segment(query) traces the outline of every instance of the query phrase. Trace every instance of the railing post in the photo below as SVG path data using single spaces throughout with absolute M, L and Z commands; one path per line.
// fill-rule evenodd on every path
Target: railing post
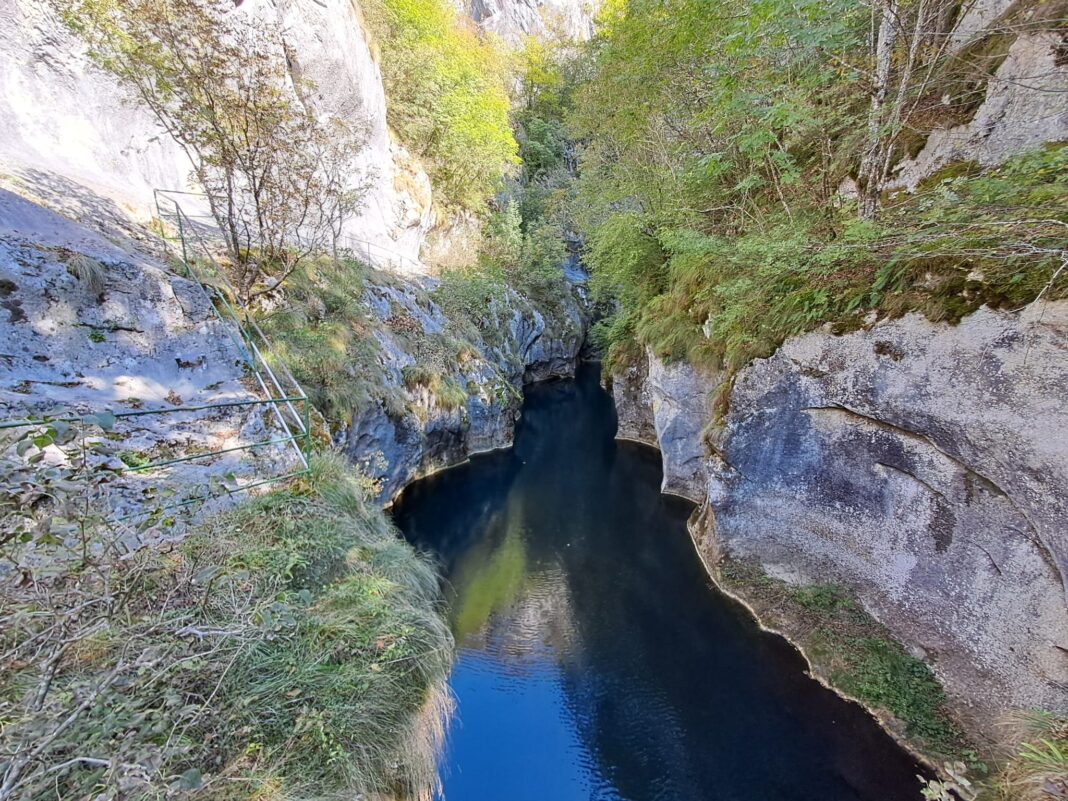
M 310 400 L 305 396 L 303 403 L 303 418 L 305 438 L 306 457 L 309 461 L 311 457 L 312 442 L 310 423 Z
M 188 260 L 183 220 L 183 212 L 176 202 L 176 208 L 180 241 L 182 250 L 182 259 L 188 270 Z

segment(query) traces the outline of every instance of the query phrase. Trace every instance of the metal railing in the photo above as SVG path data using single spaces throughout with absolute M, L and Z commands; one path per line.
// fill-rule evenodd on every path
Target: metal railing
M 271 405 L 275 418 L 293 445 L 305 472 L 308 468 L 308 455 L 311 449 L 310 402 L 300 385 L 281 359 L 274 359 L 280 371 L 273 370 L 265 355 L 273 351 L 271 344 L 247 308 L 230 300 L 235 295 L 215 254 L 219 245 L 213 246 L 208 238 L 215 225 L 205 225 L 186 213 L 174 195 L 196 196 L 196 194 L 166 190 L 155 190 L 156 207 L 161 223 L 172 219 L 181 253 L 182 262 L 189 274 L 213 299 L 212 308 L 242 355 L 259 388 Z M 210 281 L 204 274 L 204 265 L 212 271 Z M 165 227 L 161 232 L 165 242 L 170 242 Z M 297 413 L 294 402 L 302 404 L 302 413 Z M 239 339 L 233 336 L 234 329 L 241 335 Z M 170 206 L 169 213 L 163 210 L 168 202 Z M 197 215 L 198 219 L 211 215 Z
M 419 260 L 377 243 L 348 234 L 344 233 L 336 238 L 335 247 L 339 253 L 372 267 L 393 271 L 404 271 L 418 273 L 426 273 L 426 266 Z M 179 217 L 173 207 L 181 208 L 176 198 L 181 197 L 202 199 L 207 204 L 211 196 L 206 193 L 156 189 L 154 195 L 158 218 L 164 222 L 169 222 L 181 238 L 183 226 L 193 225 L 202 231 L 210 231 L 215 236 L 220 236 L 217 221 L 210 211 L 192 214 L 185 212 Z
M 154 409 L 104 410 L 117 423 L 149 416 L 201 414 L 215 410 L 268 407 L 278 429 L 275 436 L 269 430 L 265 438 L 217 449 L 179 455 L 125 467 L 123 475 L 147 474 L 180 465 L 243 452 L 257 452 L 267 448 L 285 446 L 295 454 L 296 469 L 284 469 L 277 475 L 261 476 L 225 489 L 230 495 L 308 474 L 312 446 L 311 403 L 303 389 L 280 358 L 270 358 L 273 350 L 269 341 L 248 310 L 230 300 L 234 295 L 209 239 L 214 225 L 199 221 L 206 215 L 188 215 L 173 196 L 187 193 L 156 191 L 156 201 L 161 223 L 170 223 L 174 231 L 160 230 L 161 235 L 168 246 L 174 245 L 187 276 L 198 283 L 210 298 L 213 312 L 242 357 L 256 388 L 257 397 Z M 43 418 L 0 421 L 0 431 L 47 426 L 55 422 L 76 423 L 99 417 L 99 412 L 92 414 L 58 414 Z M 216 497 L 217 493 L 186 498 L 164 508 L 171 509 L 204 502 Z M 114 522 L 136 517 L 135 513 L 113 517 Z M 160 510 L 151 508 L 146 515 Z

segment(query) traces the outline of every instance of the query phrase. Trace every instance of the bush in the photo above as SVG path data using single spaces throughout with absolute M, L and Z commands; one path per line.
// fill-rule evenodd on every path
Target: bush
M 606 286 L 635 324 L 613 328 L 610 345 L 626 348 L 625 339 L 632 336 L 664 357 L 739 369 L 753 359 L 768 356 L 787 338 L 831 321 L 842 331 L 859 325 L 867 312 L 893 317 L 917 310 L 933 321 L 955 322 L 984 304 L 1017 309 L 1041 296 L 1047 299 L 1068 296 L 1068 275 L 1056 278 L 1068 197 L 1068 149 L 1051 147 L 1018 156 L 997 168 L 944 178 L 886 208 L 877 224 L 845 219 L 838 234 L 829 237 L 822 218 L 771 216 L 767 228 L 725 238 L 683 228 L 661 229 L 655 239 L 642 232 L 645 222 L 635 215 L 618 215 L 599 229 L 591 241 L 590 259 L 595 269 L 595 285 Z

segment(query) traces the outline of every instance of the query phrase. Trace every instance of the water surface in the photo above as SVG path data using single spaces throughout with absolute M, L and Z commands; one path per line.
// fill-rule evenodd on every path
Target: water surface
M 445 796 L 448 801 L 567 801 L 611 799 L 641 801 L 919 801 L 916 765 L 860 708 L 845 702 L 806 676 L 802 658 L 780 638 L 760 631 L 745 611 L 712 588 L 684 528 L 691 504 L 660 494 L 660 456 L 649 447 L 614 441 L 615 417 L 610 397 L 598 386 L 596 366 L 586 366 L 575 380 L 530 388 L 513 449 L 484 456 L 410 486 L 394 507 L 394 519 L 411 542 L 439 556 L 449 581 L 447 593 L 459 654 L 451 679 L 459 706 L 446 757 Z

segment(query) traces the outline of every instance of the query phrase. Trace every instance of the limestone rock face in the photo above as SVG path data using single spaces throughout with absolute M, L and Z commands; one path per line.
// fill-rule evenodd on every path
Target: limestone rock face
M 375 335 L 381 349 L 387 398 L 368 404 L 352 422 L 337 433 L 337 444 L 381 486 L 380 500 L 391 501 L 410 481 L 466 459 L 471 454 L 511 445 L 525 383 L 573 375 L 582 350 L 589 319 L 581 284 L 572 283 L 562 311 L 551 317 L 510 289 L 502 302 L 493 302 L 482 327 L 457 329 L 430 294 L 437 283 L 431 278 L 369 285 L 366 304 L 380 323 Z M 443 403 L 441 386 L 406 385 L 405 370 L 435 356 L 427 348 L 459 349 L 461 356 L 450 353 L 437 363 L 443 378 L 465 394 L 461 402 Z
M 617 438 L 658 446 L 652 410 L 651 390 L 648 381 L 648 358 L 641 358 L 621 370 L 612 374 L 610 386 L 617 415 Z
M 711 417 L 710 391 L 718 385 L 718 376 L 700 373 L 684 362 L 666 363 L 649 353 L 648 372 L 654 428 L 665 466 L 662 491 L 682 496 L 697 502 L 702 502 L 707 482 L 708 462 L 704 440 L 704 431 Z
M 704 500 L 707 484 L 708 453 L 704 440 L 704 430 L 711 418 L 710 392 L 719 384 L 716 376 L 698 372 L 686 362 L 665 363 L 648 350 L 643 359 L 612 376 L 612 388 L 618 419 L 617 438 L 633 440 L 656 446 L 661 450 L 664 468 L 662 486 L 662 492 L 678 495 L 699 503 Z
M 1068 104 L 1063 100 L 1068 88 L 1068 62 L 1063 57 L 1063 41 L 1060 31 L 1035 31 L 1019 34 L 1010 47 L 1007 56 L 988 81 L 985 98 L 970 121 L 954 127 L 937 129 L 930 133 L 922 150 L 913 158 L 896 165 L 892 179 L 892 186 L 912 190 L 924 179 L 948 164 L 972 160 L 984 166 L 998 165 L 1014 155 L 1050 142 L 1063 141 L 1068 130 Z M 957 26 L 953 40 L 958 50 L 978 31 L 992 23 L 1010 4 L 1005 0 L 988 0 L 972 7 Z
M 853 587 L 866 606 L 905 642 L 923 649 L 978 733 L 996 734 L 996 717 L 1010 708 L 1062 705 L 1068 674 L 1068 626 L 1064 582 L 1068 561 L 1068 302 L 1055 302 L 1017 314 L 982 309 L 955 326 L 933 325 L 917 314 L 839 337 L 821 331 L 789 340 L 773 357 L 753 363 L 736 378 L 726 419 L 710 441 L 702 512 L 695 535 L 707 550 L 757 560 L 773 573 L 807 582 L 839 581 Z M 682 430 L 698 431 L 708 418 L 703 408 L 686 405 L 698 376 L 654 383 L 655 361 L 649 365 L 648 393 L 669 392 L 686 423 L 655 427 L 664 440 L 665 485 L 693 482 L 692 460 L 679 457 L 675 438 Z
M 480 27 L 499 36 L 508 44 L 518 46 L 527 35 L 542 38 L 558 37 L 575 41 L 583 41 L 592 37 L 594 16 L 601 0 L 463 0 L 464 8 Z
M 108 436 L 121 443 L 121 455 L 154 464 L 181 455 L 202 454 L 191 460 L 144 472 L 129 472 L 112 458 L 113 480 L 108 483 L 109 506 L 113 515 L 134 514 L 155 503 L 167 505 L 210 494 L 216 496 L 208 508 L 222 508 L 240 497 L 209 492 L 208 483 L 226 476 L 231 488 L 299 470 L 298 455 L 291 444 L 280 442 L 287 434 L 269 406 L 260 404 L 235 327 L 220 319 L 201 285 L 171 272 L 167 266 L 113 230 L 109 240 L 80 224 L 0 189 L 0 419 L 10 421 L 111 412 L 119 416 Z M 0 442 L 0 457 L 12 457 L 12 438 Z M 60 451 L 48 451 L 49 465 L 63 462 Z M 254 449 L 238 450 L 254 443 L 268 443 Z
M 54 206 L 68 196 L 103 197 L 143 223 L 155 214 L 152 189 L 187 189 L 191 165 L 182 150 L 163 131 L 148 110 L 137 104 L 124 88 L 90 62 L 81 43 L 64 26 L 47 3 L 36 0 L 8 0 L 0 6 L 0 77 L 0 166 L 21 192 Z M 362 211 L 346 226 L 346 235 L 372 243 L 376 262 L 388 262 L 387 252 L 398 254 L 393 266 L 407 272 L 418 270 L 419 249 L 434 220 L 429 180 L 415 159 L 391 141 L 386 123 L 386 100 L 381 77 L 356 5 L 352 0 L 247 0 L 234 13 L 261 15 L 277 23 L 283 31 L 285 53 L 279 53 L 295 76 L 311 79 L 317 87 L 308 99 L 316 113 L 338 115 L 366 132 L 367 146 L 358 165 L 370 184 Z

